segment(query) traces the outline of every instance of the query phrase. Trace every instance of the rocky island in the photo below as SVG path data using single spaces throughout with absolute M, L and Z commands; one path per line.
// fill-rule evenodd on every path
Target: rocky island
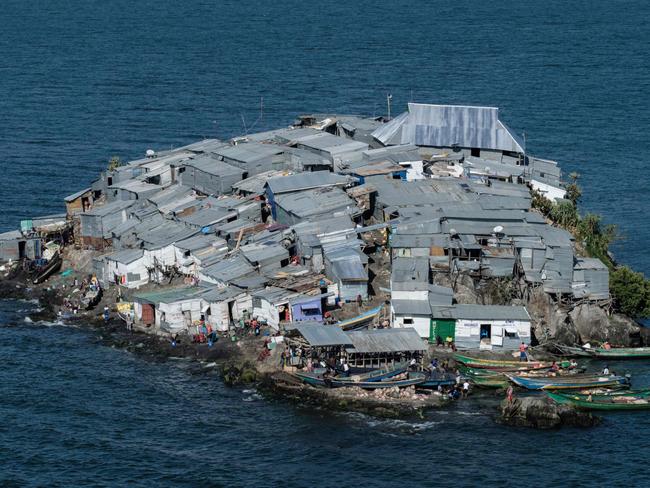
M 627 314 L 638 315 L 648 306 L 648 294 L 631 301 L 647 283 L 630 270 L 616 265 L 607 249 L 614 232 L 597 217 L 578 214 L 579 186 L 564 181 L 558 163 L 527 153 L 524 141 L 503 122 L 497 108 L 409 103 L 407 111 L 394 118 L 325 114 L 302 115 L 289 127 L 222 140 L 209 139 L 167 151 L 146 150 L 142 159 L 123 163 L 116 157 L 91 185 L 65 198 L 66 213 L 23 220 L 18 230 L 0 235 L 1 291 L 3 297 L 39 297 L 43 310 L 36 319 L 74 321 L 98 327 L 105 342 L 156 356 L 187 356 L 201 359 L 205 369 L 218 360 L 227 383 L 260 381 L 276 393 L 338 407 L 395 415 L 432 407 L 448 400 L 438 391 L 424 395 L 411 386 L 388 393 L 370 393 L 354 385 L 339 389 L 315 389 L 296 379 L 294 372 L 344 368 L 359 375 L 408 362 L 411 370 L 423 370 L 432 358 L 450 358 L 446 371 L 455 372 L 451 351 L 462 350 L 510 360 L 528 346 L 553 352 L 555 346 L 605 342 L 621 346 L 644 345 L 645 331 Z M 449 377 L 441 377 L 436 386 L 455 384 Z

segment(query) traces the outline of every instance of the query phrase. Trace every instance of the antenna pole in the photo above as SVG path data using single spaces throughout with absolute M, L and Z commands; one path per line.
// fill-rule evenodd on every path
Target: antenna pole
M 391 104 L 392 96 L 389 92 L 387 95 L 387 117 L 389 121 L 391 118 Z

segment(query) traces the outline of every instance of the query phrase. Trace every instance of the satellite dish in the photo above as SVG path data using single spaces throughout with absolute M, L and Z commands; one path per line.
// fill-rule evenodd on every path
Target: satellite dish
M 151 158 L 155 157 L 156 154 L 154 150 L 151 149 L 147 149 L 145 155 L 146 153 L 146 157 Z
M 504 229 L 503 226 L 499 225 L 495 227 L 494 226 L 493 232 L 499 234 L 497 233 L 502 233 Z

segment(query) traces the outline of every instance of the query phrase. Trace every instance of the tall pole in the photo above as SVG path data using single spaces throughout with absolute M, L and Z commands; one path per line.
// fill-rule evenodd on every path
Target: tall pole
M 391 118 L 391 102 L 392 96 L 389 92 L 387 95 L 387 117 L 389 121 Z

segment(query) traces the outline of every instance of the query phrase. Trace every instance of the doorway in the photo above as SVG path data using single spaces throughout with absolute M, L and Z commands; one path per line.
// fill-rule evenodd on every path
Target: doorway
M 481 324 L 480 327 L 480 336 L 481 342 L 487 343 L 491 343 L 492 330 L 491 329 L 491 324 Z

